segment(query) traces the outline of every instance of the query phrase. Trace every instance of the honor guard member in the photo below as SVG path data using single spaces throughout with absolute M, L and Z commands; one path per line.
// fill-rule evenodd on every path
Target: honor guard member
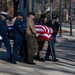
M 35 53 L 38 49 L 38 44 L 37 43 L 36 36 L 38 36 L 35 29 L 35 25 L 33 20 L 34 18 L 34 13 L 33 12 L 29 12 L 27 16 L 29 17 L 27 17 L 27 21 L 26 24 L 27 22 L 26 27 L 26 39 L 27 43 L 28 57 L 28 64 L 36 65 L 35 64 L 33 61 L 33 58 Z
M 17 64 L 16 63 L 17 56 L 18 48 L 21 44 L 23 48 L 23 51 L 24 51 L 23 41 L 24 31 L 23 27 L 22 26 L 23 15 L 20 11 L 19 13 L 18 11 L 16 19 L 14 23 L 13 34 L 13 39 L 14 43 L 13 48 L 12 61 L 13 64 Z M 23 52 L 23 53 L 24 53 L 24 52 Z
M 43 52 L 43 48 L 45 41 L 43 40 L 39 41 L 38 40 L 38 44 L 39 46 L 37 54 L 34 58 L 37 60 L 41 61 L 45 61 Z M 39 25 L 43 25 L 41 26 L 45 25 L 46 21 L 46 15 L 45 14 L 41 14 L 40 17 Z
M 7 50 L 8 60 L 9 61 L 11 61 L 11 47 L 10 42 L 8 36 L 8 30 L 6 22 L 7 17 L 8 13 L 6 12 L 1 12 L 0 23 L 0 35 L 2 38 L 2 42 L 0 39 L 0 43 L 4 42 L 2 43 L 4 43 Z

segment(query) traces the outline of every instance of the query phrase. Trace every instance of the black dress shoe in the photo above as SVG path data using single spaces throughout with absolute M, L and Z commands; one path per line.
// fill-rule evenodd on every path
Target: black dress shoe
M 39 61 L 45 61 L 45 59 L 44 58 L 40 58 Z
M 23 61 L 24 63 L 28 63 L 28 61 Z
M 7 61 L 7 62 L 11 62 L 12 60 L 12 52 L 10 56 L 10 57 Z
M 60 60 L 56 59 L 52 61 L 57 62 Z
M 11 58 L 7 60 L 7 62 L 11 62 L 13 60 Z
M 36 60 L 41 61 L 43 61 L 44 63 L 45 59 L 43 58 L 36 58 Z
M 10 59 L 8 59 L 7 62 L 10 62 Z
M 49 59 L 44 59 L 47 61 L 51 61 L 51 59 L 47 58 Z
M 11 61 L 12 64 L 17 64 L 16 61 Z
M 33 62 L 28 62 L 27 64 L 35 65 L 37 64 Z

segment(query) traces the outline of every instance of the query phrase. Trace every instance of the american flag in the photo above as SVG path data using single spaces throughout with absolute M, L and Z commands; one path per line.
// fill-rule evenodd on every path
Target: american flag
M 52 37 L 53 30 L 51 28 L 44 25 L 35 25 L 36 31 L 39 35 L 40 38 L 46 41 L 50 40 Z M 8 24 L 8 27 L 9 31 L 13 30 L 13 24 Z M 23 27 L 25 30 L 25 25 Z
M 51 28 L 44 25 L 35 25 L 36 31 L 39 35 L 39 37 L 45 40 L 46 41 L 50 40 L 52 37 L 53 30 Z

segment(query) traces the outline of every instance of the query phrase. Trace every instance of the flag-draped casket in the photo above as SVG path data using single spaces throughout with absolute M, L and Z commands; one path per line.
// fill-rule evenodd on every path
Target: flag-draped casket
M 42 39 L 46 41 L 49 41 L 52 37 L 53 30 L 51 28 L 44 25 L 35 25 L 36 31 L 39 35 L 40 39 Z
M 43 39 L 45 41 L 49 41 L 52 37 L 53 30 L 51 28 L 44 25 L 35 25 L 36 31 L 38 35 L 39 33 L 39 37 L 37 38 Z M 13 24 L 8 24 L 8 28 L 10 32 L 11 31 L 13 30 Z M 24 30 L 25 30 L 25 26 L 27 25 L 23 25 Z

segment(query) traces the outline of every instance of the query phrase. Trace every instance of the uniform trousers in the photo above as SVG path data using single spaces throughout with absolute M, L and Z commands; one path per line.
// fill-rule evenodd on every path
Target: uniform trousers
M 31 63 L 33 62 L 33 58 L 35 54 L 36 51 L 37 53 L 38 47 L 37 41 L 35 37 L 35 36 L 30 35 L 26 35 L 27 46 L 28 54 L 28 62 L 32 62 Z
M 2 42 L 3 42 L 6 48 L 7 52 L 8 59 L 11 59 L 11 47 L 9 39 L 7 35 L 5 34 L 6 35 L 1 35 L 3 39 L 2 40 L 1 42 L 0 40 L 0 44 L 2 44 Z
M 43 49 L 42 51 L 45 41 L 38 41 L 39 48 L 37 54 L 37 58 L 39 59 L 44 58 Z
M 23 43 L 23 39 L 22 36 L 15 34 L 13 36 L 14 43 L 13 48 L 12 61 L 16 61 L 18 52 L 19 49 L 18 49 L 21 45 L 23 49 L 23 55 L 25 55 L 25 51 Z

